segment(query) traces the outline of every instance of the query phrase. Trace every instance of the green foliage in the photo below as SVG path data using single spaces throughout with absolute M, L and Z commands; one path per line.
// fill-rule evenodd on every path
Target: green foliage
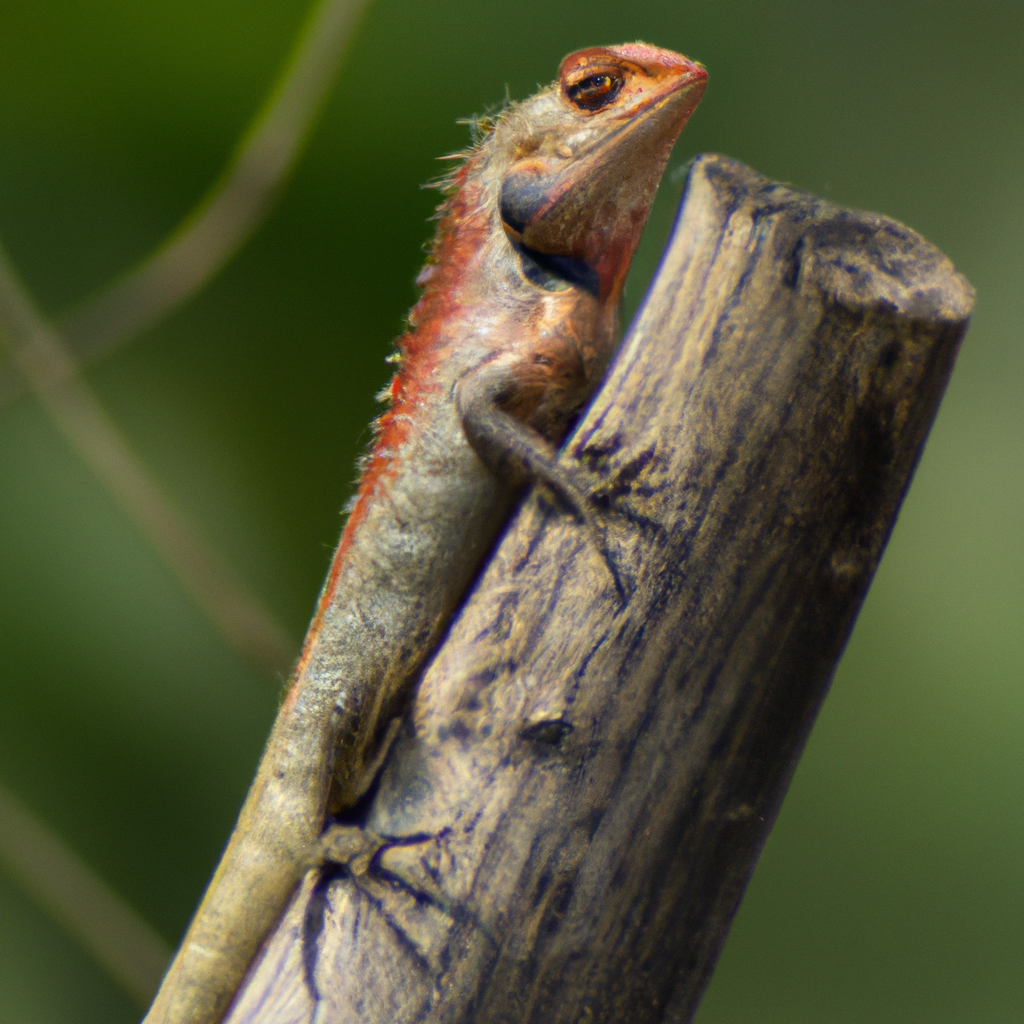
M 379 0 L 364 19 L 312 145 L 271 220 L 217 280 L 184 310 L 89 371 L 89 381 L 165 488 L 227 553 L 247 581 L 299 638 L 322 580 L 394 337 L 401 329 L 436 196 L 418 187 L 439 173 L 436 157 L 467 145 L 460 118 L 549 82 L 566 51 L 638 38 L 683 51 L 709 66 L 709 90 L 677 150 L 676 167 L 698 150 L 717 150 L 845 205 L 874 209 L 906 222 L 944 249 L 979 290 L 976 318 L 894 537 L 698 1020 L 702 1023 L 1011 1021 L 1024 1003 L 1024 762 L 1021 758 L 1024 682 L 1024 345 L 1024 102 L 1024 9 L 998 2 L 756 4 L 750 0 L 573 4 L 523 0 L 511 7 L 457 0 L 442 6 Z M 27 396 L 0 407 L 0 777 L 172 942 L 178 937 L 226 838 L 276 706 L 275 681 L 256 677 L 222 642 Z M 39 0 L 0 11 L 0 237 L 47 312 L 59 313 L 147 254 L 205 192 L 268 91 L 306 10 L 299 0 L 182 0 L 169 6 L 114 0 Z M 138 1012 L 45 915 L 0 877 L 0 1023 L 132 1021 Z M 669 229 L 680 179 L 663 187 L 626 299 L 635 307 Z

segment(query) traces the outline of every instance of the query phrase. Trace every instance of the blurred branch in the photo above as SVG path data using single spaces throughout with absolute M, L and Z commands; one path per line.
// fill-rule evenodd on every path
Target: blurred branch
M 78 940 L 105 971 L 141 1006 L 147 1005 L 157 987 L 171 955 L 171 949 L 138 914 L 89 869 L 87 865 L 48 828 L 25 808 L 4 785 L 0 782 L 0 865 L 47 911 Z
M 298 157 L 327 96 L 352 27 L 366 0 L 323 0 L 311 10 L 284 70 L 218 181 L 170 237 L 141 264 L 71 314 L 65 321 L 63 339 L 38 311 L 0 247 L 0 335 L 13 365 L 0 368 L 0 403 L 29 387 L 54 423 L 238 654 L 264 672 L 285 673 L 294 655 L 294 645 L 281 626 L 236 577 L 222 557 L 198 536 L 181 512 L 167 500 L 79 374 L 71 349 L 87 359 L 102 355 L 149 327 L 198 292 L 249 238 L 266 215 Z M 53 915 L 140 1006 L 149 1004 L 172 952 L 150 926 L 0 784 L 0 862 L 43 908 Z
M 159 556 L 239 656 L 264 672 L 285 673 L 295 654 L 295 644 L 268 610 L 246 588 L 219 553 L 201 538 L 182 513 L 165 497 L 84 380 L 62 340 L 37 309 L 19 280 L 4 250 L 0 246 L 0 341 L 5 342 L 11 359 L 53 423 L 154 548 Z
M 149 327 L 201 289 L 252 234 L 264 218 L 296 160 L 329 91 L 351 29 L 366 0 L 322 0 L 311 11 L 284 70 L 221 177 L 176 231 L 140 265 L 66 318 L 62 338 L 35 307 L 0 248 L 0 322 L 9 338 L 13 366 L 0 369 L 0 403 L 20 392 L 23 382 L 34 392 L 51 419 L 135 523 L 237 653 L 263 671 L 286 672 L 295 646 L 270 614 L 243 586 L 221 556 L 199 537 L 182 514 L 166 499 L 78 373 L 74 354 L 95 358 Z
M 265 218 L 298 157 L 328 95 L 353 26 L 368 0 L 320 0 L 309 13 L 287 64 L 219 179 L 179 226 L 151 255 L 100 293 L 71 312 L 61 323 L 66 344 L 80 361 L 103 356 L 150 327 L 201 290 L 250 237 Z M 0 405 L 22 391 L 17 373 L 0 366 Z

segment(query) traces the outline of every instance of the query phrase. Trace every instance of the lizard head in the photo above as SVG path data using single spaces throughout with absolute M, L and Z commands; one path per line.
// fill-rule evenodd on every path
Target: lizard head
M 582 50 L 563 59 L 556 84 L 507 112 L 497 124 L 493 144 L 502 158 L 499 209 L 503 229 L 514 246 L 543 264 L 546 270 L 588 287 L 603 301 L 617 301 L 672 146 L 701 98 L 708 75 L 702 66 L 668 50 L 640 43 Z

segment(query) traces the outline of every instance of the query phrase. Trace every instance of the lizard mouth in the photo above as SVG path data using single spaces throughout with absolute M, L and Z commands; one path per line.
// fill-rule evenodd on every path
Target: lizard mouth
M 503 179 L 500 203 L 501 218 L 507 229 L 520 236 L 528 226 L 535 224 L 570 191 L 592 177 L 597 167 L 609 163 L 609 155 L 617 150 L 621 152 L 628 136 L 648 129 L 652 121 L 669 121 L 668 117 L 658 117 L 669 107 L 679 106 L 669 124 L 669 144 L 678 135 L 700 100 L 707 73 L 701 68 L 680 78 L 672 88 L 621 114 L 616 118 L 620 123 L 603 133 L 601 137 L 568 158 L 533 158 L 521 161 L 510 169 Z
M 702 65 L 692 64 L 690 70 L 677 77 L 666 87 L 651 92 L 645 99 L 613 116 L 622 123 L 597 143 L 594 152 L 600 152 L 606 147 L 615 146 L 621 139 L 622 135 L 640 129 L 650 117 L 668 106 L 675 107 L 671 121 L 678 123 L 676 134 L 683 128 L 702 97 L 707 78 L 707 71 Z M 591 155 L 589 150 L 579 155 L 585 159 Z

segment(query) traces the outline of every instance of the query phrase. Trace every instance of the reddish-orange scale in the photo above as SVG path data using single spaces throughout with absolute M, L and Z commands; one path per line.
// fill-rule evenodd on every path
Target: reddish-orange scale
M 579 51 L 563 60 L 556 83 L 480 126 L 483 137 L 448 181 L 433 250 L 419 281 L 424 290 L 397 345 L 398 371 L 386 393 L 390 407 L 384 412 L 295 673 L 228 848 L 147 1018 L 149 1024 L 216 1024 L 303 876 L 342 849 L 358 849 L 358 836 L 340 845 L 331 837 L 359 828 L 332 824 L 332 815 L 359 798 L 373 778 L 374 751 L 388 723 L 400 714 L 412 681 L 457 606 L 529 478 L 549 484 L 584 530 L 595 514 L 579 475 L 555 450 L 599 383 L 615 346 L 619 300 L 629 265 L 673 144 L 703 94 L 705 69 L 673 52 L 637 43 Z

